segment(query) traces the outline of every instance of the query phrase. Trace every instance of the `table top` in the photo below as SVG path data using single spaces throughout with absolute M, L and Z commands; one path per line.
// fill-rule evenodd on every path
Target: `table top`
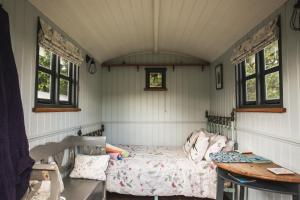
M 216 163 L 217 167 L 222 169 L 239 175 L 266 180 L 271 181 L 285 182 L 292 183 L 300 183 L 300 176 L 299 174 L 289 175 L 277 175 L 267 170 L 267 168 L 271 168 L 282 167 L 274 163 Z

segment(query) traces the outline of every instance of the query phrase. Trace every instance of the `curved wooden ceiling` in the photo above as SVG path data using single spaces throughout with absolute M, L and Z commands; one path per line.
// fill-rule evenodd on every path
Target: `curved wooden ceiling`
M 209 61 L 213 61 L 256 25 L 264 19 L 283 4 L 287 0 L 29 0 L 32 4 L 89 52 L 100 62 L 133 52 L 146 51 L 160 52 L 165 51 L 179 52 L 192 55 Z

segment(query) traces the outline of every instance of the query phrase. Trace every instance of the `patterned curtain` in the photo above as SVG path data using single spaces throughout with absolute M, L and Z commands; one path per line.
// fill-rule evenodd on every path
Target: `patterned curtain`
M 270 44 L 275 41 L 279 39 L 280 28 L 278 25 L 278 17 L 276 17 L 276 18 L 272 20 L 263 27 L 259 29 L 256 33 L 247 39 L 242 43 L 236 47 L 234 48 L 233 53 L 231 60 L 233 64 L 237 64 L 241 62 L 247 58 L 248 57 L 256 53 L 257 53 Z
M 38 40 L 39 45 L 44 48 L 72 62 L 72 63 L 80 65 L 82 63 L 83 59 L 81 52 L 78 47 L 77 47 L 63 36 L 57 31 L 52 28 L 51 26 L 41 19 L 39 19 Z

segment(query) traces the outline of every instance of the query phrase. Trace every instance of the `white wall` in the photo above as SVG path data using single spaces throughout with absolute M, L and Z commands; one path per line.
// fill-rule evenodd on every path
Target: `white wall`
M 181 145 L 191 130 L 205 126 L 205 112 L 209 107 L 209 69 L 202 71 L 200 67 L 176 67 L 174 72 L 171 66 L 167 68 L 167 92 L 162 92 L 144 91 L 145 83 L 145 70 L 141 66 L 138 72 L 136 67 L 112 67 L 110 73 L 107 68 L 102 68 L 102 119 L 106 127 L 105 135 L 106 134 L 109 142 L 117 144 L 166 145 Z
M 281 14 L 282 32 L 283 80 L 283 98 L 284 105 L 287 109 L 286 113 L 279 114 L 261 113 L 237 113 L 237 130 L 239 146 L 241 150 L 248 150 L 271 159 L 276 162 L 290 169 L 300 173 L 300 161 L 299 157 L 300 153 L 300 90 L 300 32 L 295 32 L 290 29 L 289 24 L 292 6 L 296 1 L 290 0 L 281 8 L 271 16 Z M 235 107 L 235 82 L 234 67 L 229 60 L 233 49 L 229 49 L 219 58 L 212 64 L 211 71 L 211 87 L 210 91 L 211 103 L 211 110 L 217 114 L 229 114 L 233 107 Z M 214 66 L 219 63 L 224 63 L 224 89 L 220 91 L 216 91 L 214 87 Z M 250 193 L 250 199 L 256 200 L 261 199 L 289 199 L 291 197 L 252 191 Z M 254 29 L 258 29 L 263 23 Z
M 70 134 L 75 134 L 81 125 L 84 133 L 98 128 L 101 120 L 101 109 L 99 103 L 101 100 L 101 90 L 99 86 L 101 76 L 101 72 L 99 72 L 95 75 L 89 75 L 84 64 L 80 68 L 80 83 L 79 106 L 82 110 L 81 112 L 67 113 L 35 113 L 31 111 L 34 106 L 35 68 L 36 70 L 36 50 L 37 28 L 37 17 L 42 15 L 26 0 L 0 0 L 5 10 L 9 13 L 12 44 L 20 82 L 20 86 L 24 112 L 26 131 L 31 147 L 40 143 L 50 141 L 59 140 Z M 82 49 L 84 56 L 86 52 Z

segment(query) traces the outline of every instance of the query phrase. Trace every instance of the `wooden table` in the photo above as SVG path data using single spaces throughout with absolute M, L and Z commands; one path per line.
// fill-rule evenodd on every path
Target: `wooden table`
M 217 167 L 217 172 L 218 176 L 217 181 L 217 200 L 223 200 L 224 182 L 225 180 L 233 183 L 240 186 L 240 200 L 244 200 L 244 192 L 245 188 L 249 188 L 271 192 L 293 195 L 293 200 L 300 200 L 300 175 L 297 174 L 293 175 L 277 175 L 267 170 L 267 168 L 280 167 L 279 165 L 272 163 L 265 164 L 251 163 L 216 163 Z M 236 177 L 241 177 L 257 181 L 250 183 L 241 183 L 233 178 L 228 174 L 230 174 Z

